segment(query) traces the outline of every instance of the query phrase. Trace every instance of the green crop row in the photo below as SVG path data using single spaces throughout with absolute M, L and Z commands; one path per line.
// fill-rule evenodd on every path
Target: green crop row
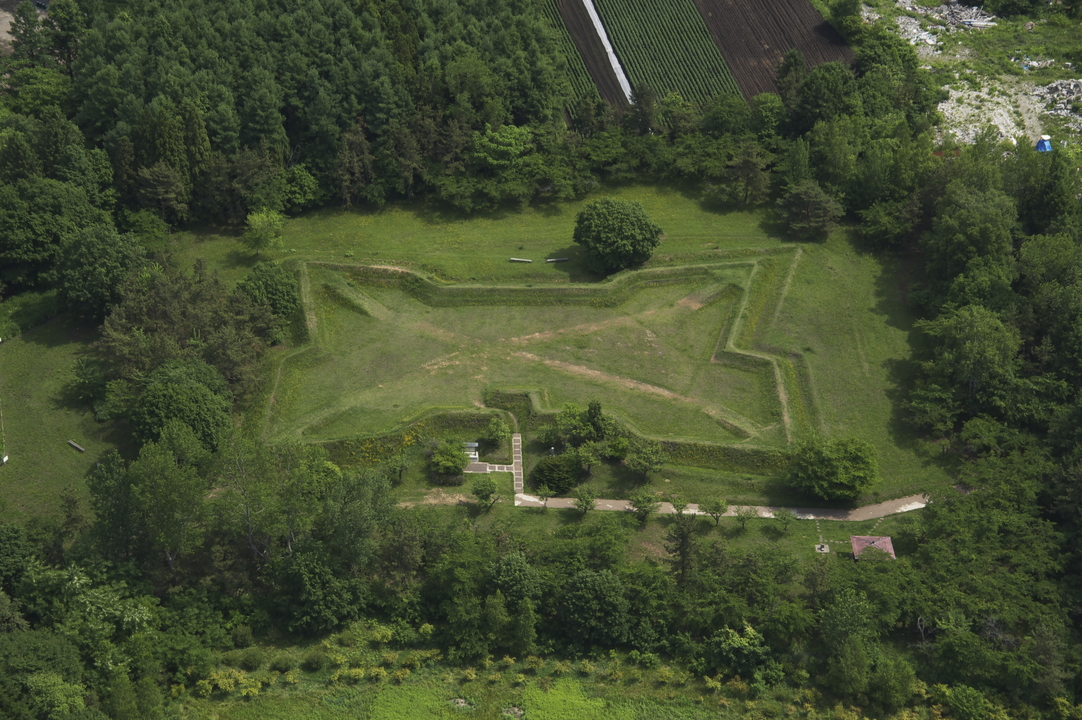
M 735 80 L 692 0 L 670 0 L 663 2 L 648 0 L 596 0 L 596 6 L 619 58 L 634 85 L 646 84 L 662 95 L 674 90 L 685 99 L 703 103 L 720 94 L 740 94 Z
M 567 64 L 565 75 L 571 89 L 571 102 L 566 110 L 574 118 L 578 102 L 584 100 L 600 101 L 600 95 L 557 9 L 555 0 L 549 0 L 545 4 L 545 8 L 549 21 L 552 26 L 556 42 Z

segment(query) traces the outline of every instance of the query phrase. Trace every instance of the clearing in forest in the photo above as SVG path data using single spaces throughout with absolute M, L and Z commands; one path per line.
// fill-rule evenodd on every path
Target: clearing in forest
M 434 213 L 421 203 L 392 205 L 380 211 L 323 211 L 290 221 L 284 229 L 284 247 L 270 256 L 306 264 L 317 331 L 313 347 L 299 349 L 284 366 L 267 427 L 267 437 L 371 437 L 396 426 L 427 407 L 474 408 L 482 388 L 548 390 L 549 408 L 569 400 L 584 406 L 595 394 L 606 406 L 656 437 L 695 437 L 740 445 L 784 443 L 775 371 L 709 366 L 702 360 L 715 350 L 725 307 L 735 311 L 746 298 L 745 316 L 733 340 L 735 348 L 772 357 L 785 388 L 798 388 L 788 400 L 793 439 L 799 441 L 803 427 L 816 427 L 824 438 L 853 433 L 873 443 L 880 451 L 883 497 L 904 495 L 948 484 L 946 473 L 928 461 L 900 419 L 900 399 L 910 361 L 911 314 L 904 301 L 908 274 L 885 260 L 856 251 L 842 232 L 824 243 L 796 247 L 764 231 L 762 212 L 712 211 L 678 188 L 662 185 L 629 185 L 607 189 L 616 198 L 639 201 L 666 235 L 646 271 L 708 265 L 724 282 L 751 289 L 737 301 L 702 293 L 711 283 L 690 272 L 680 283 L 647 288 L 615 306 L 511 304 L 505 296 L 497 303 L 435 307 L 421 291 L 372 285 L 371 279 L 348 277 L 362 265 L 402 266 L 437 279 L 442 292 L 493 293 L 512 285 L 516 292 L 596 292 L 604 285 L 584 271 L 570 238 L 582 201 L 472 217 Z M 230 236 L 184 234 L 176 237 L 177 260 L 186 266 L 202 255 L 230 281 L 239 280 L 256 260 Z M 629 366 L 638 353 L 653 363 L 659 350 L 680 361 L 673 373 L 746 379 L 724 387 L 725 396 L 689 382 L 670 382 L 661 360 L 641 373 Z M 704 411 L 723 406 L 764 428 L 778 422 L 777 429 L 746 439 Z M 721 477 L 717 471 L 672 468 L 665 477 L 682 473 L 707 489 Z M 621 387 L 627 380 L 662 389 L 681 398 L 667 398 L 657 391 Z M 750 493 L 756 504 L 780 504 L 781 497 Z M 361 296 L 374 299 L 363 313 L 354 307 Z M 533 264 L 508 263 L 511 256 L 533 258 Z M 546 257 L 570 257 L 569 263 L 544 263 Z M 382 311 L 406 323 L 378 320 Z M 512 355 L 529 353 L 553 364 Z M 607 375 L 594 380 L 582 368 Z M 409 372 L 413 384 L 394 379 Z M 527 341 L 518 339 L 541 333 L 554 333 Z M 386 392 L 398 381 L 402 391 Z M 329 268 L 344 262 L 352 269 Z

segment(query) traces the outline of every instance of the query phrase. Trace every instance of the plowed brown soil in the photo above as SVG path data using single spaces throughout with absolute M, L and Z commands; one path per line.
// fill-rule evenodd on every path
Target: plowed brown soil
M 761 92 L 777 92 L 775 74 L 784 54 L 793 47 L 801 51 L 810 67 L 830 61 L 853 62 L 853 53 L 835 28 L 825 21 L 808 0 L 768 0 L 764 2 L 749 0 L 694 0 L 707 26 L 718 45 L 744 96 L 748 99 Z
M 627 107 L 627 100 L 620 86 L 616 75 L 608 61 L 604 47 L 592 23 L 589 15 L 582 0 L 556 0 L 557 9 L 591 76 L 602 98 L 609 103 L 618 107 Z

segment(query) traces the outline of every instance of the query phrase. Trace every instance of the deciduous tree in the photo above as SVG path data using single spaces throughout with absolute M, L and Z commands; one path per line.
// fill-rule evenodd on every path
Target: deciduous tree
M 656 493 L 648 490 L 638 490 L 629 494 L 629 508 L 635 513 L 639 520 L 645 523 L 649 516 L 657 511 L 660 506 L 660 502 Z
M 486 476 L 482 476 L 474 481 L 471 488 L 472 495 L 477 499 L 479 503 L 486 506 L 486 510 L 490 510 L 493 505 L 501 499 L 496 483 L 493 479 Z
M 717 527 L 720 523 L 720 518 L 728 512 L 729 506 L 728 502 L 720 498 L 711 498 L 700 503 L 699 506 L 700 511 L 707 514 L 713 518 Z
M 587 486 L 582 486 L 577 489 L 573 495 L 575 507 L 584 515 L 595 508 L 596 502 L 598 495 L 593 489 Z
M 246 222 L 247 229 L 240 239 L 242 243 L 257 255 L 261 253 L 281 245 L 281 231 L 285 223 L 285 217 L 277 211 L 264 208 L 248 214 Z
M 647 260 L 660 242 L 661 228 L 651 222 L 640 203 L 604 198 L 588 204 L 577 216 L 573 240 L 583 247 L 587 266 L 596 273 L 608 274 L 641 264 Z
M 798 447 L 793 457 L 789 473 L 789 481 L 795 487 L 824 499 L 839 499 L 854 500 L 870 488 L 878 478 L 878 467 L 875 448 L 865 441 L 854 438 L 842 438 L 826 442 L 807 442 Z

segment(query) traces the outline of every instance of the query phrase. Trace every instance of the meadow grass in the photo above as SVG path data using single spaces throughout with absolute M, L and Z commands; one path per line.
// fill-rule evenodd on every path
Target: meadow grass
M 753 434 L 758 443 L 778 442 L 779 407 L 768 367 L 712 361 L 738 294 L 725 292 L 747 282 L 748 265 L 712 265 L 708 271 L 687 278 L 667 277 L 664 285 L 640 287 L 617 307 L 554 304 L 511 306 L 500 304 L 445 308 L 423 303 L 402 289 L 343 284 L 340 272 L 317 266 L 309 268 L 316 318 L 315 344 L 309 352 L 296 354 L 285 362 L 274 398 L 269 438 L 298 437 L 321 440 L 384 432 L 408 423 L 430 409 L 480 407 L 485 388 L 540 387 L 546 404 L 554 411 L 566 403 L 598 398 L 608 410 L 645 434 L 666 438 L 742 441 Z M 750 429 L 747 433 L 733 432 L 729 422 Z
M 915 315 L 906 305 L 904 296 L 910 280 L 908 266 L 862 252 L 841 232 L 822 245 L 806 246 L 775 322 L 764 337 L 782 354 L 800 355 L 806 364 L 823 437 L 854 436 L 872 443 L 878 451 L 881 481 L 861 502 L 943 488 L 951 482 L 946 469 L 904 423 L 900 408 L 904 387 L 911 381 L 915 368 L 911 356 Z
M 862 252 L 841 232 L 825 244 L 727 264 L 698 265 L 685 277 L 667 271 L 664 285 L 638 285 L 613 308 L 600 304 L 556 304 L 484 305 L 484 285 L 476 286 L 467 306 L 445 306 L 438 296 L 415 297 L 406 286 L 374 285 L 345 269 L 313 265 L 307 271 L 316 309 L 314 346 L 286 361 L 273 400 L 267 437 L 325 440 L 378 434 L 407 426 L 429 412 L 481 408 L 486 389 L 533 388 L 547 410 L 594 399 L 637 432 L 661 439 L 785 446 L 787 438 L 854 436 L 870 441 L 879 451 L 882 480 L 861 502 L 946 487 L 948 473 L 902 423 L 896 402 L 910 375 L 910 327 L 914 318 L 904 305 L 905 268 Z M 792 494 L 775 476 L 666 466 L 652 481 L 658 489 L 682 493 L 694 500 L 709 492 L 745 504 L 793 504 Z M 622 497 L 643 482 L 619 468 L 601 465 L 588 481 L 604 497 Z M 545 449 L 526 443 L 527 472 Z M 515 287 L 505 284 L 492 302 L 503 303 Z M 785 406 L 777 393 L 779 379 L 786 392 Z M 793 433 L 782 427 L 785 412 Z
M 766 212 L 759 210 L 721 212 L 703 205 L 694 193 L 672 185 L 611 186 L 581 201 L 535 205 L 520 209 L 469 216 L 440 210 L 424 201 L 396 203 L 379 210 L 333 209 L 316 211 L 286 222 L 281 247 L 257 258 L 238 242 L 239 233 L 226 233 L 214 229 L 173 234 L 165 246 L 186 266 L 202 256 L 230 282 L 241 279 L 258 259 L 297 259 L 405 266 L 426 272 L 439 278 L 454 281 L 577 283 L 597 279 L 581 265 L 579 248 L 572 240 L 575 217 L 586 202 L 605 196 L 640 202 L 665 233 L 652 264 L 682 262 L 695 257 L 708 257 L 720 249 L 777 247 L 785 241 L 766 229 Z M 509 263 L 510 256 L 532 259 L 532 264 Z M 546 263 L 545 258 L 568 257 L 568 262 Z
M 453 433 L 453 423 L 416 431 L 417 420 L 450 410 L 481 412 L 486 389 L 531 390 L 545 410 L 596 399 L 634 431 L 664 440 L 693 440 L 783 448 L 791 440 L 852 434 L 871 441 L 879 451 L 883 480 L 862 502 L 944 487 L 948 477 L 898 421 L 897 400 L 910 371 L 909 316 L 904 299 L 905 274 L 885 260 L 857 252 L 842 232 L 823 245 L 793 246 L 767 231 L 763 211 L 716 212 L 679 188 L 648 185 L 609 188 L 605 193 L 639 201 L 666 231 L 662 246 L 641 274 L 669 273 L 656 284 L 633 285 L 640 273 L 624 274 L 609 286 L 584 272 L 569 237 L 580 202 L 468 218 L 439 212 L 425 203 L 399 204 L 377 211 L 322 211 L 289 221 L 278 257 L 315 262 L 299 269 L 310 292 L 311 343 L 278 353 L 269 361 L 267 402 L 248 411 L 248 421 L 266 421 L 266 439 L 356 439 L 412 427 L 420 437 Z M 70 482 L 81 488 L 84 469 L 123 434 L 115 427 L 101 426 L 64 396 L 68 368 L 89 339 L 71 320 L 56 320 L 4 345 L 0 361 L 11 464 L 3 470 L 9 513 L 55 509 L 59 489 Z M 694 501 L 709 494 L 746 504 L 796 504 L 783 482 L 764 472 L 729 472 L 667 465 L 649 480 L 659 491 L 683 493 Z M 184 265 L 203 255 L 229 282 L 240 278 L 256 260 L 226 234 L 181 233 L 168 240 Z M 366 264 L 406 265 L 430 279 L 423 293 L 358 275 L 355 269 Z M 604 496 L 622 497 L 641 482 L 618 467 L 599 466 L 588 481 Z M 407 471 L 403 500 L 418 501 L 427 487 L 422 452 L 414 452 L 416 464 Z M 39 321 L 51 296 L 0 305 L 14 319 Z M 85 438 L 90 455 L 83 457 L 64 443 Z M 545 293 L 567 293 L 570 301 L 539 303 Z M 537 259 L 531 266 L 506 262 L 511 254 Z M 527 443 L 527 470 L 542 451 Z M 541 263 L 546 256 L 570 257 L 568 263 Z M 778 381 L 788 394 L 787 407 L 778 398 Z
M 115 426 L 97 423 L 89 410 L 69 394 L 73 363 L 95 338 L 94 331 L 86 329 L 86 325 L 68 316 L 59 316 L 13 338 L 4 338 L 0 346 L 0 405 L 3 415 L 5 453 L 11 458 L 0 470 L 0 516 L 11 518 L 51 514 L 59 510 L 61 493 L 70 486 L 78 499 L 86 499 L 84 476 L 88 469 L 105 454 L 118 447 L 121 434 Z M 87 450 L 84 454 L 69 445 L 67 440 L 73 440 Z
M 883 480 L 862 502 L 938 488 L 948 483 L 946 470 L 930 459 L 899 420 L 896 403 L 909 371 L 909 314 L 902 294 L 906 280 L 889 261 L 860 253 L 842 231 L 824 245 L 787 246 L 761 229 L 762 217 L 754 212 L 718 213 L 707 210 L 678 190 L 653 185 L 615 188 L 612 194 L 638 200 L 672 229 L 643 275 L 683 264 L 689 275 L 622 292 L 617 305 L 603 300 L 606 284 L 590 283 L 572 254 L 551 245 L 549 255 L 572 256 L 572 262 L 546 266 L 509 264 L 502 255 L 507 235 L 523 238 L 524 246 L 542 250 L 542 238 L 569 234 L 578 204 L 529 208 L 519 213 L 471 218 L 441 215 L 422 205 L 401 205 L 371 213 L 324 211 L 289 223 L 282 256 L 329 261 L 300 269 L 311 298 L 312 345 L 285 360 L 267 415 L 266 438 L 326 441 L 398 431 L 435 412 L 481 408 L 486 389 L 533 390 L 545 410 L 595 399 L 636 432 L 657 438 L 783 447 L 802 439 L 853 434 L 878 448 Z M 781 504 L 792 496 L 776 477 L 666 466 L 653 480 L 695 499 L 708 490 L 742 503 Z M 618 468 L 600 467 L 589 482 L 606 496 L 623 497 L 638 481 Z M 424 288 L 353 270 L 368 263 L 405 266 L 422 273 Z M 232 239 L 205 238 L 192 247 L 218 257 L 222 267 L 240 256 Z M 546 305 L 544 292 L 574 294 Z M 352 231 L 372 240 L 345 242 Z M 537 460 L 527 448 L 527 470 Z

